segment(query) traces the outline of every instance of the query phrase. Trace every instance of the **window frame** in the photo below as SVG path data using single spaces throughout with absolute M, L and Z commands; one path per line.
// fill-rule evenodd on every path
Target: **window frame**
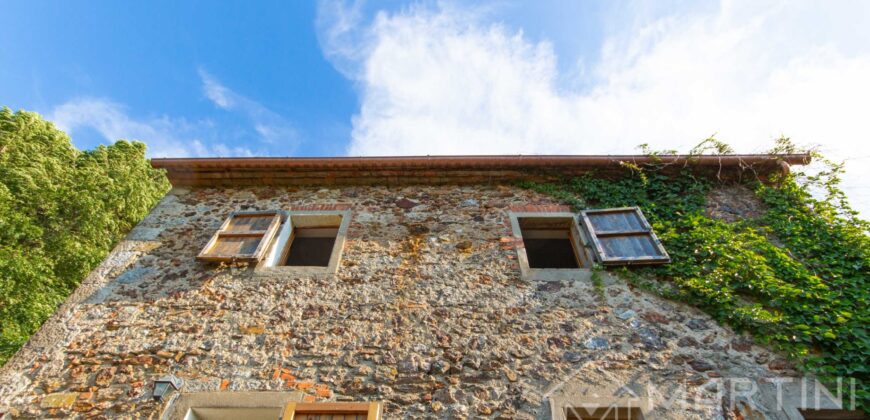
M 367 420 L 382 420 L 383 412 L 383 404 L 379 402 L 334 402 L 312 403 L 297 403 L 291 402 L 286 405 L 282 413 L 281 420 L 297 420 L 297 414 L 363 414 L 367 415 Z
M 523 240 L 522 231 L 519 220 L 525 218 L 542 219 L 546 218 L 561 219 L 570 219 L 570 235 L 573 247 L 576 253 L 581 253 L 590 264 L 594 261 L 590 252 L 590 245 L 586 236 L 578 224 L 577 214 L 570 212 L 519 212 L 509 211 L 509 216 L 514 240 L 524 245 L 516 247 L 517 255 L 521 273 L 523 278 L 528 280 L 543 281 L 570 280 L 581 280 L 590 279 L 592 272 L 591 267 L 565 268 L 534 268 L 530 267 L 528 256 Z
M 582 407 L 574 405 L 565 407 L 565 418 L 570 420 L 573 416 L 579 420 L 607 420 L 614 417 L 619 420 L 645 420 L 643 412 L 639 407 L 617 406 L 608 406 Z M 628 411 L 627 415 L 618 415 L 621 409 Z M 587 414 L 579 414 L 580 409 L 588 413 Z M 590 408 L 592 412 L 588 414 Z
M 591 241 L 597 258 L 600 263 L 607 266 L 626 265 L 638 265 L 661 264 L 668 263 L 672 260 L 639 207 L 632 207 L 589 209 L 582 210 L 580 214 L 586 233 Z M 624 237 L 627 236 L 645 236 L 649 237 L 660 256 L 649 255 L 632 257 L 616 257 L 608 256 L 600 239 L 602 237 Z M 608 231 L 600 232 L 594 228 L 590 215 L 612 213 L 628 213 L 633 212 L 638 218 L 642 226 L 641 230 Z
M 553 420 L 568 420 L 570 410 L 575 414 L 585 412 L 585 415 L 594 419 L 596 414 L 601 417 L 613 409 L 624 409 L 632 411 L 632 420 L 641 420 L 653 417 L 652 414 L 655 408 L 652 399 L 648 397 L 631 396 L 625 397 L 600 397 L 592 398 L 585 396 L 577 396 L 572 394 L 559 396 L 549 396 L 549 402 L 551 409 L 551 416 Z M 602 410 L 606 411 L 599 414 L 595 412 Z
M 238 410 L 263 409 L 274 410 L 277 420 L 296 420 L 295 414 L 367 414 L 367 420 L 383 420 L 383 403 L 379 401 L 335 402 L 309 403 L 303 402 L 303 393 L 295 391 L 202 391 L 200 392 L 181 392 L 173 393 L 169 400 L 164 404 L 160 418 L 170 420 L 182 420 L 194 418 L 198 418 L 202 411 L 211 410 Z
M 237 211 L 231 212 L 196 257 L 197 260 L 207 262 L 259 262 L 264 256 L 269 246 L 276 234 L 283 220 L 283 216 L 282 212 L 275 210 L 267 210 L 263 211 Z M 257 247 L 253 253 L 249 254 L 211 254 L 210 252 L 220 239 L 222 237 L 256 237 L 259 236 L 260 240 Z M 266 216 L 273 215 L 272 220 L 266 230 L 259 231 L 239 232 L 228 231 L 227 229 L 235 218 L 240 217 L 249 217 Z
M 198 392 L 175 392 L 165 404 L 159 419 L 176 420 L 184 420 L 198 417 L 198 411 L 206 409 L 272 409 L 279 417 L 288 403 L 299 401 L 302 397 L 298 391 L 202 391 Z
M 340 265 L 352 214 L 351 210 L 290 210 L 282 212 L 286 216 L 271 241 L 264 257 L 255 268 L 256 273 L 265 275 L 274 274 L 303 275 L 332 275 L 336 274 Z M 329 261 L 328 266 L 293 266 L 277 265 L 279 261 L 286 259 L 289 248 L 292 244 L 292 240 L 294 232 L 293 218 L 325 217 L 338 216 L 341 220 L 339 224 Z

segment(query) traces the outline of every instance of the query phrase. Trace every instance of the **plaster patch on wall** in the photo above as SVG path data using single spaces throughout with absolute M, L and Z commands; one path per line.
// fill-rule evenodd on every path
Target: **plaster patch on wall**
M 135 283 L 140 281 L 151 273 L 153 273 L 153 269 L 145 267 L 136 267 L 126 271 L 120 276 L 115 280 L 121 284 L 128 284 Z
M 160 228 L 152 228 L 141 226 L 137 226 L 128 234 L 126 239 L 132 241 L 151 241 L 156 239 L 164 229 Z

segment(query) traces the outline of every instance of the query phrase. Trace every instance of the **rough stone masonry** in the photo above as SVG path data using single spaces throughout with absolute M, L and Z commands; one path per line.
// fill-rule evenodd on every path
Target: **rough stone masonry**
M 153 381 L 168 372 L 185 380 L 182 392 L 293 391 L 300 401 L 384 401 L 386 419 L 451 418 L 547 419 L 559 402 L 593 402 L 637 397 L 651 404 L 645 418 L 690 419 L 733 418 L 735 411 L 747 418 L 787 418 L 763 392 L 727 405 L 722 397 L 753 387 L 769 391 L 779 378 L 798 375 L 781 356 L 716 323 L 700 311 L 636 289 L 603 272 L 603 290 L 589 281 L 532 282 L 521 278 L 507 212 L 533 205 L 556 206 L 550 197 L 513 186 L 470 186 L 175 188 L 111 253 L 35 337 L 0 372 L 0 411 L 17 418 L 159 418 L 166 404 L 152 399 Z M 194 258 L 232 210 L 288 210 L 338 204 L 351 210 L 351 221 L 338 274 L 291 278 L 265 276 L 244 265 L 208 265 Z M 727 378 L 751 378 L 737 387 Z

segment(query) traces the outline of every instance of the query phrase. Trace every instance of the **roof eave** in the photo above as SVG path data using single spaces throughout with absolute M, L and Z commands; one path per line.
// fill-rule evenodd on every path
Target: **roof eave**
M 776 172 L 787 172 L 790 165 L 806 165 L 812 158 L 807 154 L 764 155 L 531 155 L 360 157 L 303 157 L 207 158 L 168 158 L 152 159 L 152 166 L 166 170 L 170 180 L 175 186 L 297 185 L 306 184 L 424 184 L 504 182 L 537 177 L 546 172 L 573 175 L 593 171 L 615 174 L 626 170 L 627 163 L 639 166 L 659 165 L 671 170 L 685 168 L 702 175 L 729 178 L 740 177 L 746 170 L 763 177 Z

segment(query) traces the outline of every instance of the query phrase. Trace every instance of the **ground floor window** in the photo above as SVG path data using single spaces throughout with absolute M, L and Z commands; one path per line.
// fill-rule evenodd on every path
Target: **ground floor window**
M 160 418 L 171 420 L 234 420 L 238 419 L 255 420 L 383 420 L 383 404 L 379 402 L 334 402 L 308 403 L 300 402 L 304 395 L 300 391 L 288 392 L 257 391 L 249 392 L 241 391 L 239 392 L 208 392 L 180 393 L 171 398 Z
M 829 409 L 802 409 L 798 410 L 805 420 L 867 420 L 868 416 L 863 411 L 855 410 Z
M 605 407 L 566 407 L 566 420 L 643 420 L 644 416 L 640 408 L 636 407 L 610 406 Z

